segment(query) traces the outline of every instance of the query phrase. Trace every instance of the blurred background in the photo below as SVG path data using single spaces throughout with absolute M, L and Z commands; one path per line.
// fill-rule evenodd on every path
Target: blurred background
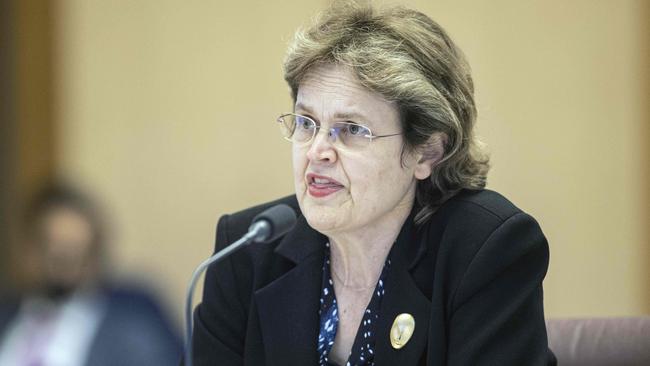
M 212 253 L 215 224 L 219 216 L 292 193 L 290 148 L 280 136 L 274 118 L 292 107 L 281 66 L 286 46 L 294 30 L 326 5 L 329 1 L 176 1 L 160 0 L 116 1 L 82 0 L 40 1 L 0 0 L 0 278 L 4 289 L 19 289 L 29 282 L 30 271 L 18 223 L 25 204 L 46 181 L 61 177 L 89 191 L 105 212 L 111 233 L 107 247 L 110 277 L 147 284 L 157 295 L 180 331 L 185 288 L 195 266 Z M 650 315 L 650 21 L 650 0 L 404 1 L 398 3 L 423 11 L 442 25 L 466 54 L 473 69 L 479 113 L 478 130 L 491 152 L 492 166 L 488 187 L 502 193 L 539 221 L 551 245 L 551 266 L 544 286 L 547 317 Z

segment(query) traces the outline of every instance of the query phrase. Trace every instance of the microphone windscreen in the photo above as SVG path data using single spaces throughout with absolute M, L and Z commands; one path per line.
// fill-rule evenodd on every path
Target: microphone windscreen
M 268 242 L 276 239 L 287 232 L 292 229 L 296 222 L 296 215 L 294 210 L 286 204 L 280 204 L 270 208 L 255 216 L 252 222 L 253 224 L 260 221 L 266 221 L 271 227 L 270 234 L 262 241 Z

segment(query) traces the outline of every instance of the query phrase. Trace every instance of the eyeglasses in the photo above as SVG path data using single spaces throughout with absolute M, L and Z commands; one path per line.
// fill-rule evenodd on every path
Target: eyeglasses
M 362 149 L 367 147 L 374 139 L 401 135 L 401 133 L 382 135 L 373 135 L 370 129 L 363 125 L 351 122 L 334 122 L 328 130 L 328 137 L 332 143 L 350 149 Z M 322 127 L 311 118 L 297 114 L 289 113 L 278 117 L 277 121 L 280 125 L 282 133 L 285 139 L 299 145 L 307 145 L 312 141 L 320 129 Z

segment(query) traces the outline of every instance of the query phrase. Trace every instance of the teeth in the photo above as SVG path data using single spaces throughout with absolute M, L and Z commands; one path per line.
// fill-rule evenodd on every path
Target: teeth
M 314 178 L 314 182 L 317 184 L 325 184 L 330 183 L 330 181 L 326 179 L 318 178 Z

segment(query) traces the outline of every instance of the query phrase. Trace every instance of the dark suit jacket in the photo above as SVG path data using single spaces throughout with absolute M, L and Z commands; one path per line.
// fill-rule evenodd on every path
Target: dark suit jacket
M 105 299 L 106 311 L 90 346 L 84 365 L 89 366 L 168 366 L 177 365 L 182 353 L 182 345 L 177 333 L 167 317 L 151 295 L 137 288 L 127 287 L 107 287 L 102 287 L 102 295 Z M 3 341 L 5 331 L 19 311 L 21 301 L 17 298 L 0 300 L 0 342 Z
M 182 343 L 177 331 L 155 297 L 140 289 L 134 288 L 121 287 L 106 290 L 108 301 L 106 314 L 94 338 L 85 365 L 90 366 L 142 366 L 146 365 L 167 366 L 177 365 L 182 353 Z
M 553 365 L 556 361 L 548 349 L 542 302 L 542 281 L 547 271 L 549 255 L 547 242 L 535 220 L 497 193 L 484 190 L 462 192 L 447 202 L 423 225 L 413 225 L 413 212 L 405 223 L 391 252 L 392 262 L 386 281 L 386 294 L 382 302 L 375 349 L 376 366 L 446 365 Z M 222 217 L 217 226 L 216 251 L 244 235 L 254 215 L 273 205 L 283 203 L 293 206 L 298 214 L 297 224 L 290 232 L 272 243 L 250 245 L 211 267 L 206 275 L 203 302 L 196 308 L 193 347 L 195 365 L 305 366 L 317 364 L 318 311 L 325 237 L 311 228 L 300 213 L 295 197 L 292 196 Z M 415 331 L 410 341 L 399 351 L 390 346 L 389 332 L 396 315 L 409 312 L 416 319 Z

